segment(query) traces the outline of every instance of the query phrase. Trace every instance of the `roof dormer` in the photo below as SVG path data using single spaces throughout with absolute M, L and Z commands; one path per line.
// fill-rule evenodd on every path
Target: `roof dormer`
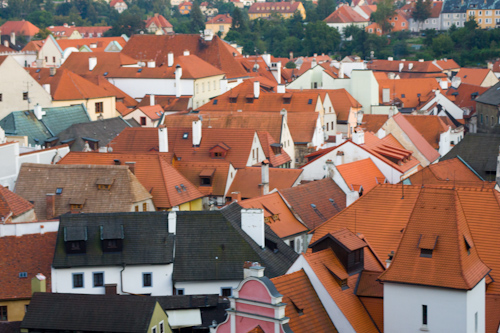
M 215 158 L 222 159 L 226 157 L 227 153 L 231 148 L 227 145 L 225 143 L 221 142 L 222 143 L 219 143 L 215 146 L 210 149 L 209 151 L 211 158 Z
M 110 190 L 113 183 L 114 183 L 114 179 L 106 177 L 101 177 L 103 178 L 99 178 L 96 180 L 96 184 L 98 188 L 98 190 Z
M 100 227 L 100 234 L 102 250 L 104 252 L 121 252 L 123 248 L 124 230 L 123 225 L 107 224 Z
M 69 226 L 64 228 L 64 238 L 66 253 L 69 254 L 75 254 L 86 253 L 87 230 L 87 226 Z

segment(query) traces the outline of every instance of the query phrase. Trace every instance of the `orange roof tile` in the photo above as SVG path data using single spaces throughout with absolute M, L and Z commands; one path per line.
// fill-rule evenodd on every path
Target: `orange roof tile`
M 278 192 L 274 192 L 267 195 L 257 197 L 239 202 L 239 205 L 245 208 L 256 208 L 263 209 L 266 222 L 275 233 L 281 238 L 285 238 L 294 235 L 306 232 L 308 230 L 294 215 L 290 210 Z
M 0 237 L 0 251 L 3 257 L 9 260 L 3 260 L 0 264 L 0 279 L 2 282 L 2 288 L 0 288 L 0 299 L 4 300 L 15 299 L 30 298 L 32 294 L 31 289 L 31 281 L 39 272 L 47 278 L 46 283 L 46 290 L 51 291 L 51 267 L 57 236 L 57 232 L 49 232 L 42 234 L 31 234 L 18 237 L 14 236 Z M 19 274 L 24 272 L 28 273 L 26 277 L 21 278 Z
M 400 243 L 390 266 L 380 277 L 380 281 L 434 286 L 447 288 L 471 290 L 490 270 L 480 258 L 467 223 L 460 200 L 456 192 L 452 189 L 446 190 L 425 188 L 421 191 L 404 232 Z M 421 250 L 432 250 L 431 257 L 421 255 Z
M 174 95 L 153 95 L 154 103 L 161 105 L 164 111 L 168 112 L 183 111 L 190 110 L 189 102 L 192 96 L 182 96 L 178 98 Z M 147 94 L 142 99 L 137 106 L 141 107 L 150 105 L 150 101 L 151 95 Z M 192 120 L 184 125 L 174 125 L 180 127 L 186 127 L 192 124 Z
M 253 198 L 262 195 L 262 189 L 260 184 L 262 184 L 261 167 L 245 167 L 245 168 L 238 170 L 229 190 L 228 193 L 236 192 L 240 192 L 242 198 Z M 279 190 L 292 187 L 297 181 L 303 170 L 296 169 L 274 168 L 269 168 L 269 190 L 277 189 Z
M 278 3 L 264 2 L 260 3 L 254 2 L 248 10 L 248 13 L 274 13 L 272 12 L 281 13 L 293 13 L 299 9 L 300 2 L 282 2 Z
M 87 46 L 94 52 L 103 52 L 109 44 L 113 42 L 117 42 L 122 48 L 126 45 L 127 41 L 122 37 L 100 37 L 98 38 L 94 38 L 72 39 L 61 39 L 57 40 L 58 44 L 63 51 L 70 47 L 74 47 L 79 49 L 83 46 Z
M 210 160 L 212 161 L 196 162 L 182 162 L 176 161 L 173 166 L 185 177 L 192 183 L 198 185 L 198 190 L 206 196 L 212 195 L 217 196 L 225 196 L 227 192 L 225 192 L 228 176 L 229 178 L 230 163 L 223 160 Z M 211 181 L 211 185 L 201 185 L 200 173 L 208 169 L 214 172 Z
M 34 209 L 34 205 L 28 201 L 16 194 L 12 192 L 7 188 L 0 185 L 0 217 L 3 219 L 7 219 L 11 216 L 16 217 L 30 210 Z
M 363 187 L 363 195 L 369 191 L 379 183 L 379 179 L 385 179 L 385 176 L 381 172 L 376 166 L 370 158 L 365 159 L 349 163 L 338 165 L 337 169 L 350 188 L 353 189 L 355 185 L 359 185 Z
M 383 297 L 383 285 L 378 279 L 382 271 L 369 271 L 365 270 L 360 273 L 359 281 L 356 292 L 356 296 L 379 297 Z
M 328 332 L 335 333 L 337 330 L 331 321 L 312 285 L 309 279 L 303 270 L 271 279 L 279 293 L 283 295 L 283 303 L 287 304 L 285 311 L 285 315 L 290 318 L 289 324 L 290 328 L 293 332 Z
M 367 63 L 367 68 L 376 71 L 392 72 L 400 74 L 401 72 L 420 73 L 441 73 L 443 69 L 438 66 L 431 61 L 426 61 L 422 62 L 418 61 L 387 60 L 380 59 L 374 59 Z M 399 69 L 400 64 L 403 64 L 403 67 L 401 71 Z M 413 64 L 410 66 L 408 65 Z
M 232 23 L 232 19 L 230 15 L 228 14 L 219 14 L 214 17 L 210 19 L 205 23 L 208 24 L 230 24 Z
M 440 134 L 448 130 L 448 126 L 442 121 L 441 117 L 430 115 L 404 115 L 405 119 L 419 132 L 434 149 L 439 149 Z
M 323 20 L 327 23 L 347 23 L 364 22 L 368 22 L 370 17 L 366 18 L 362 16 L 351 7 L 347 5 L 342 5 L 325 19 Z
M 0 28 L 1 35 L 10 35 L 13 31 L 17 36 L 22 35 L 32 37 L 39 32 L 39 28 L 34 25 L 28 21 L 23 20 L 21 21 L 8 21 L 1 25 Z
M 450 98 L 454 97 L 453 103 L 462 108 L 466 108 L 473 112 L 476 108 L 476 103 L 475 99 L 484 93 L 489 88 L 485 87 L 481 87 L 477 85 L 473 85 L 464 83 L 461 83 L 459 87 L 457 88 L 450 87 L 446 92 L 447 97 Z
M 486 299 L 486 328 L 485 332 L 497 332 L 500 327 L 500 316 L 498 315 L 500 312 L 500 294 L 488 294 L 487 292 Z
M 124 65 L 136 65 L 138 61 L 120 52 L 95 52 L 73 52 L 64 62 L 61 66 L 61 68 L 65 68 L 79 75 L 83 75 L 87 74 L 92 75 L 101 75 L 114 69 Z M 89 70 L 89 58 L 96 58 L 96 65 L 92 71 Z
M 444 70 L 457 69 L 461 68 L 460 67 L 453 59 L 442 59 L 440 60 L 436 60 L 434 63 L 438 66 Z
M 157 28 L 173 28 L 172 24 L 162 15 L 155 13 L 154 16 L 151 17 L 147 20 L 146 21 L 145 27 L 148 28 L 150 27 L 153 22 L 155 24 Z
M 379 99 L 382 105 L 383 97 L 383 93 L 384 89 L 389 89 L 389 96 L 390 102 L 385 104 L 391 105 L 393 100 L 402 102 L 402 108 L 415 108 L 426 101 L 429 94 L 441 88 L 435 78 L 410 78 L 408 79 L 378 79 L 379 87 Z
M 126 162 L 135 162 L 135 175 L 139 181 L 151 194 L 156 207 L 159 209 L 169 209 L 176 206 L 205 196 L 197 189 L 199 181 L 193 184 L 170 164 L 171 155 L 162 153 L 99 153 L 69 152 L 58 164 L 80 164 L 103 165 L 116 165 L 115 160 L 122 164 Z M 182 188 L 181 184 L 185 185 Z
M 277 143 L 268 132 L 258 131 L 257 133 L 260 141 L 263 148 L 263 151 L 266 157 L 269 161 L 271 167 L 277 167 L 291 161 L 291 159 L 287 152 L 282 148 L 282 144 Z M 275 153 L 271 145 L 279 146 L 279 153 Z
M 456 76 L 460 78 L 461 78 L 461 83 L 464 83 L 479 86 L 481 85 L 491 71 L 490 69 L 484 68 L 467 68 L 463 67 L 457 72 Z
M 112 28 L 111 26 L 83 26 L 81 27 L 75 27 L 75 28 L 82 36 L 84 38 L 100 37 L 100 36 L 104 35 L 104 33 Z M 122 46 L 123 46 L 121 42 L 120 44 Z
M 377 132 L 385 123 L 388 119 L 387 115 L 365 114 L 363 116 L 363 121 L 361 126 L 365 132 L 370 132 L 377 133 Z
M 112 96 L 116 96 L 116 104 L 121 103 L 127 108 L 134 108 L 138 104 L 136 100 L 127 94 L 111 83 L 106 79 L 102 76 L 97 76 L 88 74 L 90 75 L 82 75 L 83 78 L 89 81 L 102 88 L 106 91 Z
M 136 110 L 139 110 L 145 114 L 143 115 L 145 115 L 152 120 L 159 120 L 161 117 L 163 113 L 163 108 L 159 105 L 148 106 L 150 105 L 146 106 L 142 106 L 137 108 Z M 133 109 L 129 109 L 129 111 L 124 114 L 121 115 L 124 116 L 134 111 Z
M 38 52 L 43 45 L 44 41 L 40 40 L 36 41 L 31 41 L 21 50 L 24 51 L 34 51 Z

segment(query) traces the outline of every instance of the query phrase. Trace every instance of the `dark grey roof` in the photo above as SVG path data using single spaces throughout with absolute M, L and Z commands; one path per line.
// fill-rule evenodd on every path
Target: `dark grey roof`
M 497 160 L 499 153 L 500 139 L 500 135 L 486 134 L 477 134 L 469 133 L 451 150 L 440 160 L 448 160 L 456 157 L 460 157 L 486 181 L 494 181 L 495 179 Z
M 53 264 L 54 268 L 93 266 L 149 264 L 165 264 L 173 262 L 174 235 L 168 233 L 167 212 L 144 212 L 142 213 L 117 213 L 95 214 L 70 214 L 62 215 L 59 230 Z M 86 254 L 67 254 L 65 250 L 64 237 L 64 228 L 84 227 L 87 226 Z M 110 227 L 118 232 L 123 225 L 123 249 L 119 252 L 103 252 L 101 242 L 101 226 Z
M 156 298 L 160 305 L 164 310 L 187 309 L 203 308 L 210 307 L 214 307 L 218 305 L 219 299 L 219 295 L 215 294 L 209 294 L 205 295 L 179 295 L 156 297 Z
M 66 129 L 60 133 L 58 133 L 59 143 L 63 143 L 69 140 L 74 140 L 74 142 L 71 146 L 71 151 L 83 151 L 85 141 L 98 141 L 100 147 L 105 146 L 120 133 L 124 129 L 128 127 L 138 127 L 137 121 L 132 123 L 120 117 L 115 118 L 99 120 L 85 123 L 75 124 Z
M 233 226 L 252 247 L 259 257 L 259 261 L 262 266 L 265 267 L 265 275 L 269 278 L 280 276 L 285 274 L 298 257 L 299 255 L 279 237 L 274 233 L 270 227 L 266 224 L 265 229 L 265 239 L 272 242 L 277 245 L 277 252 L 271 250 L 266 247 L 262 249 L 258 244 L 241 229 L 241 213 L 242 207 L 236 203 L 232 203 L 221 210 L 222 214 L 230 221 Z
M 107 295 L 94 295 L 51 293 L 35 293 L 30 302 L 29 309 L 24 318 L 20 328 L 35 330 L 54 330 L 100 332 L 147 332 L 156 303 L 155 297 Z
M 464 13 L 465 15 L 468 6 L 466 0 L 462 5 L 462 0 L 445 0 L 443 4 L 441 12 L 444 13 Z
M 496 105 L 494 106 L 500 105 L 500 82 L 499 82 L 493 86 L 486 91 L 480 96 L 476 99 L 476 103 L 480 103 L 492 105 Z
M 498 10 L 500 7 L 500 0 L 464 0 L 462 3 L 462 0 L 447 0 L 443 2 L 442 13 L 464 13 L 465 15 L 467 9 L 483 9 Z

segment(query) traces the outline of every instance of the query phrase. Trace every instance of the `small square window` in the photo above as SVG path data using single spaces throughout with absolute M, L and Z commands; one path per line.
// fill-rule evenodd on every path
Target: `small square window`
M 176 291 L 176 295 L 184 295 L 184 288 L 177 288 Z
M 421 249 L 421 252 L 420 257 L 432 258 L 432 254 L 433 250 L 431 249 Z
M 104 273 L 102 272 L 96 272 L 98 273 L 93 273 L 93 281 L 94 287 L 103 287 L 104 285 Z
M 221 296 L 225 297 L 229 297 L 232 296 L 232 288 L 228 287 L 230 288 L 223 288 L 225 287 L 221 288 Z
M 74 273 L 73 276 L 73 288 L 83 288 L 84 286 L 84 280 L 83 273 Z
M 58 195 L 62 194 L 63 188 L 57 188 L 56 191 L 56 195 Z
M 19 278 L 27 278 L 27 272 L 20 272 L 19 274 Z
M 152 273 L 143 273 L 143 287 L 152 287 Z

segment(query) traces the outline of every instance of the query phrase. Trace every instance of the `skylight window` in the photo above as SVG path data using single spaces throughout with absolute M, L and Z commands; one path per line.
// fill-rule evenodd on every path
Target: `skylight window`
M 309 99 L 308 102 L 309 105 L 312 104 L 312 99 Z
M 57 188 L 56 191 L 56 195 L 58 195 L 62 194 L 63 188 Z
M 139 73 L 142 72 L 142 68 L 139 68 L 137 72 Z
M 183 139 L 187 139 L 188 137 L 188 133 L 186 132 L 184 133 L 183 134 Z
M 19 278 L 27 278 L 27 272 L 20 272 L 19 274 Z
M 215 99 L 213 101 L 213 105 L 217 105 L 218 101 L 219 100 Z

